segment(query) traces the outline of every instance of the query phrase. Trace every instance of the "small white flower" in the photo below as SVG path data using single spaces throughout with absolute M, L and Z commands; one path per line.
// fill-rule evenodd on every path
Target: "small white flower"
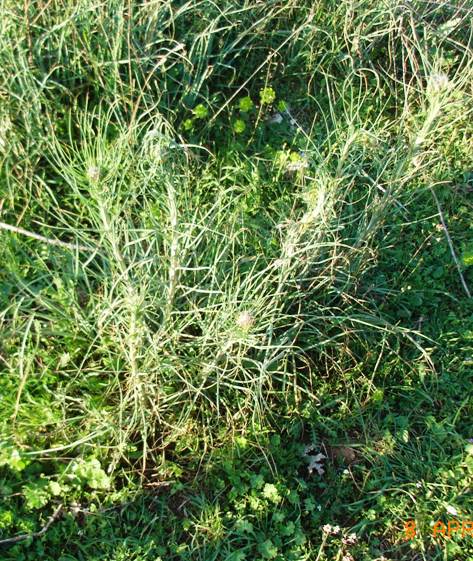
M 453 516 L 457 516 L 458 515 L 458 511 L 457 510 L 454 506 L 450 505 L 447 505 L 446 510 L 447 512 Z
M 353 556 L 349 553 L 343 554 L 342 561 L 354 561 L 354 560 Z
M 333 526 L 329 524 L 327 524 L 322 527 L 323 534 L 324 533 L 328 535 L 338 535 L 340 532 L 340 527 L 338 526 Z
M 342 538 L 342 543 L 345 545 L 353 545 L 357 543 L 358 539 L 356 533 L 351 533 L 346 537 Z

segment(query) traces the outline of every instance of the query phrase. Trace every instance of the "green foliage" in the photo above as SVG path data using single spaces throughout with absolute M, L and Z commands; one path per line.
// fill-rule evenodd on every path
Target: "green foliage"
M 235 132 L 235 133 L 240 134 L 244 132 L 246 128 L 246 126 L 245 122 L 241 119 L 237 119 L 234 121 L 233 128 Z
M 24 470 L 29 463 L 27 459 L 21 455 L 19 451 L 15 448 L 10 447 L 4 444 L 3 446 L 0 446 L 0 466 L 7 466 L 16 472 L 20 472 Z
M 246 113 L 252 110 L 254 106 L 254 104 L 250 96 L 245 96 L 245 97 L 239 99 L 239 109 L 241 112 Z
M 464 252 L 462 256 L 462 261 L 465 266 L 468 267 L 472 265 L 473 265 L 473 250 L 468 250 Z
M 198 104 L 193 110 L 192 112 L 197 119 L 203 119 L 207 117 L 208 115 L 208 109 L 202 104 Z
M 264 87 L 266 88 L 261 89 L 259 93 L 260 101 L 262 105 L 267 105 L 272 104 L 275 100 L 276 98 L 276 94 L 273 88 L 269 87 Z
M 70 474 L 79 478 L 83 482 L 93 489 L 108 489 L 110 486 L 110 479 L 102 468 L 100 462 L 95 457 L 84 461 L 75 462 L 71 465 Z

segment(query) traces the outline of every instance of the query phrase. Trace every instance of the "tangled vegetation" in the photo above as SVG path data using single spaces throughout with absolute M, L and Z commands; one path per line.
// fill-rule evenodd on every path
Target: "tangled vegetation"
M 473 475 L 472 391 L 473 383 L 473 200 L 473 6 L 469 1 L 429 2 L 422 0 L 223 1 L 197 0 L 24 1 L 1 0 L 0 5 L 0 340 L 0 550 L 4 560 L 213 560 L 340 561 L 472 559 L 473 541 L 468 525 Z

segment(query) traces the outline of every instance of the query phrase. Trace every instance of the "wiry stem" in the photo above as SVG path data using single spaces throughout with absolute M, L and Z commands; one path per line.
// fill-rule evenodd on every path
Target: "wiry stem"
M 448 230 L 444 216 L 438 199 L 432 187 L 431 191 L 437 207 L 439 215 L 451 254 L 457 268 L 461 283 L 464 290 L 469 299 L 471 297 L 471 293 L 462 272 L 460 263 L 454 249 L 452 240 Z
M 72 243 L 64 242 L 60 240 L 48 238 L 39 234 L 32 232 L 20 227 L 11 225 L 0 221 L 0 229 L 23 235 L 40 241 L 52 245 L 65 248 L 71 250 L 75 251 L 75 250 L 91 252 L 96 251 L 97 248 Z

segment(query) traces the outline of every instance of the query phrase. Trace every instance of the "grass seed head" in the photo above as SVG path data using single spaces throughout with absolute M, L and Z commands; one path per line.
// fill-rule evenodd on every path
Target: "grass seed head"
M 87 170 L 87 177 L 91 183 L 96 183 L 99 181 L 100 177 L 100 170 L 97 166 L 93 165 L 90 165 Z
M 248 331 L 254 324 L 254 317 L 247 311 L 242 311 L 238 316 L 236 322 L 237 326 L 242 329 L 246 331 Z

